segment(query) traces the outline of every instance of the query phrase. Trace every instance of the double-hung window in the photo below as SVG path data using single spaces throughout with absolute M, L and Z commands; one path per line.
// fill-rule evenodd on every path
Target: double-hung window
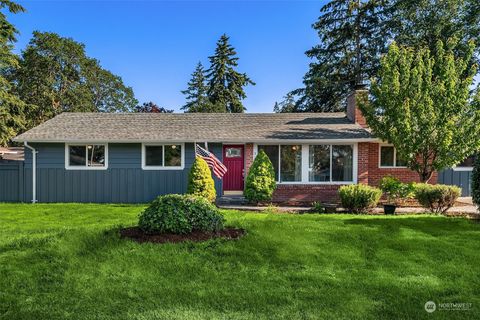
M 183 169 L 184 165 L 184 144 L 143 144 L 142 147 L 142 168 L 146 170 L 156 170 Z
M 65 159 L 66 169 L 81 170 L 103 169 L 107 169 L 108 163 L 108 148 L 106 144 L 70 144 L 66 145 L 65 152 Z

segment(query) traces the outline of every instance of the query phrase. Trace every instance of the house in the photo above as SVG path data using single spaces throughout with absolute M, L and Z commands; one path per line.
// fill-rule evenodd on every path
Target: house
M 242 194 L 245 177 L 258 151 L 263 149 L 272 161 L 278 183 L 273 200 L 279 202 L 334 201 L 337 197 L 337 190 L 342 185 L 356 183 L 377 185 L 382 176 L 393 175 L 406 182 L 418 180 L 418 174 L 406 168 L 393 147 L 373 137 L 356 103 L 357 90 L 347 98 L 347 113 L 245 114 L 150 114 L 64 113 L 16 137 L 15 141 L 25 143 L 25 160 L 18 170 L 19 182 L 15 185 L 5 180 L 0 186 L 0 190 L 15 188 L 18 192 L 18 201 L 136 203 L 147 202 L 161 194 L 185 192 L 189 170 L 195 158 L 194 148 L 195 142 L 207 147 L 229 168 L 222 180 L 214 178 L 218 196 Z M 438 177 L 436 173 L 431 181 L 436 182 Z

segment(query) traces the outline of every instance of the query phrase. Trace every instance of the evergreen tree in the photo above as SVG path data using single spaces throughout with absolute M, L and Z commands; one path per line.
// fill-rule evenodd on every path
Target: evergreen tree
M 214 202 L 216 198 L 216 193 L 213 179 L 211 173 L 210 169 L 206 161 L 197 156 L 191 168 L 189 173 L 188 180 L 187 193 L 203 197 L 210 201 L 210 202 Z
M 397 44 L 420 48 L 428 47 L 433 52 L 439 40 L 446 43 L 448 39 L 455 38 L 460 40 L 454 50 L 457 56 L 467 56 L 470 49 L 468 43 L 472 39 L 476 46 L 472 57 L 471 66 L 480 56 L 480 2 L 476 0 L 332 0 L 320 9 L 322 14 L 313 26 L 319 36 L 319 44 L 305 53 L 314 60 L 304 78 L 304 87 L 291 91 L 300 97 L 295 105 L 298 111 L 331 111 L 344 110 L 346 103 L 346 97 L 356 84 L 368 82 L 377 75 L 381 55 L 385 53 L 388 45 L 394 39 Z
M 245 198 L 251 202 L 269 201 L 272 199 L 273 193 L 276 187 L 275 174 L 273 166 L 269 158 L 263 150 L 260 150 L 258 154 L 255 158 L 249 170 L 246 181 L 244 194 Z
M 0 3 L 0 19 L 1 30 L 0 35 L 0 146 L 6 146 L 24 125 L 24 113 L 25 103 L 19 99 L 12 89 L 12 82 L 5 76 L 18 66 L 17 56 L 12 53 L 13 44 L 16 40 L 17 29 L 8 21 L 3 10 L 5 9 L 14 14 L 24 12 L 24 8 L 18 4 L 11 1 L 2 0 Z
M 475 45 L 474 53 L 478 56 L 480 47 L 480 2 L 476 0 L 397 0 L 393 2 L 391 11 L 395 13 L 386 24 L 386 28 L 390 29 L 397 44 L 402 45 L 419 48 L 424 47 L 428 47 L 431 51 L 435 50 L 438 41 L 445 43 L 450 39 L 455 38 L 459 40 L 455 49 L 456 54 L 467 55 L 470 49 L 468 45 L 469 41 L 473 41 Z
M 320 9 L 322 14 L 313 26 L 320 38 L 320 43 L 306 52 L 306 55 L 314 60 L 304 78 L 304 88 L 295 90 L 292 92 L 300 96 L 295 109 L 314 112 L 343 110 L 346 104 L 345 99 L 350 90 L 357 84 L 362 83 L 376 74 L 379 66 L 379 55 L 386 50 L 386 31 L 382 26 L 388 15 L 384 5 L 387 0 L 332 0 Z
M 246 110 L 241 101 L 246 98 L 244 87 L 250 84 L 255 85 L 245 73 L 238 73 L 235 69 L 238 65 L 238 59 L 236 51 L 229 43 L 229 37 L 224 34 L 219 40 L 214 55 L 209 57 L 211 66 L 207 71 L 207 77 L 208 89 L 207 94 L 215 112 L 222 112 L 241 113 Z
M 275 104 L 273 110 L 276 113 L 285 113 L 300 112 L 297 108 L 297 104 L 296 103 L 294 94 L 291 92 L 285 96 L 281 102 L 275 102 Z
M 213 106 L 210 102 L 207 95 L 208 88 L 206 84 L 205 71 L 203 65 L 199 61 L 196 67 L 188 84 L 188 88 L 180 92 L 186 96 L 187 102 L 181 109 L 187 112 L 216 112 L 212 107 Z

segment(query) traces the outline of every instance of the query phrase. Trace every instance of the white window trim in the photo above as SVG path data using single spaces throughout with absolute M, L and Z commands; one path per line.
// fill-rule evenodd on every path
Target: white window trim
M 108 143 L 99 143 L 95 142 L 97 143 L 72 143 L 70 144 L 66 143 L 65 146 L 65 169 L 68 170 L 107 170 L 108 168 L 109 158 L 109 154 Z M 69 151 L 69 147 L 72 146 L 87 146 L 89 145 L 101 145 L 105 147 L 105 166 L 100 167 L 98 166 L 88 166 L 88 160 L 87 158 L 86 162 L 85 166 L 70 166 Z M 88 154 L 87 152 L 87 156 L 88 158 Z
M 402 169 L 409 168 L 406 166 L 398 166 L 396 165 L 396 161 L 397 151 L 393 144 L 392 144 L 382 143 L 384 144 L 379 144 L 378 151 L 378 168 L 387 169 Z M 381 163 L 381 148 L 384 147 L 393 147 L 394 149 L 394 155 L 393 162 L 393 166 L 382 166 Z
M 258 145 L 273 145 L 278 146 L 279 154 L 278 173 L 279 179 L 281 176 L 281 156 L 280 145 L 301 145 L 302 151 L 302 174 L 301 181 L 294 181 L 290 182 L 280 181 L 275 181 L 279 185 L 339 185 L 356 184 L 358 180 L 358 143 L 344 142 L 313 142 L 308 144 L 288 143 L 268 143 L 254 144 L 254 159 L 258 153 Z M 353 169 L 352 171 L 353 181 L 309 181 L 309 145 L 349 145 L 353 147 Z M 332 148 L 330 148 L 330 152 L 332 155 Z M 331 171 L 332 166 L 330 166 Z
M 183 170 L 185 167 L 185 143 L 171 142 L 164 142 L 162 143 L 142 143 L 141 152 L 141 160 L 142 170 Z M 162 146 L 162 163 L 165 164 L 164 157 L 165 157 L 164 146 L 167 145 L 181 145 L 181 165 L 173 167 L 174 166 L 148 166 L 144 163 L 146 163 L 146 146 Z

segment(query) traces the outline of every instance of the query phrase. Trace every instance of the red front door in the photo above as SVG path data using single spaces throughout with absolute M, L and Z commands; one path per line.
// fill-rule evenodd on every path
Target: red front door
M 243 191 L 244 187 L 244 145 L 223 145 L 223 163 L 227 168 L 227 172 L 223 178 L 223 191 Z

